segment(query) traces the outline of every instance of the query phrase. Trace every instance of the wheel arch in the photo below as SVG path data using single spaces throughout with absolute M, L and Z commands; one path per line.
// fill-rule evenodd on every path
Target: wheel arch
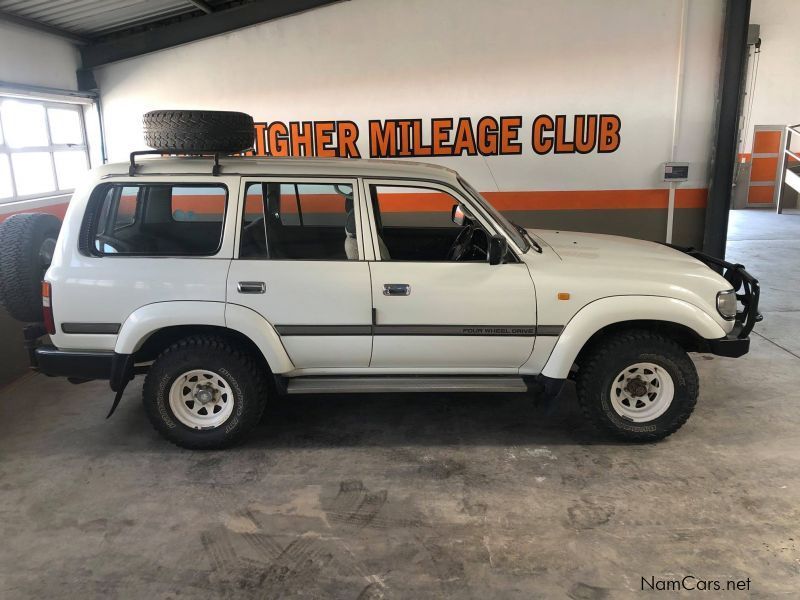
M 115 346 L 116 354 L 133 354 L 136 362 L 145 362 L 153 359 L 164 349 L 179 339 L 198 334 L 213 334 L 240 345 L 249 351 L 273 373 L 284 373 L 295 369 L 273 326 L 259 314 L 244 307 L 217 302 L 173 301 L 149 304 L 133 312 L 122 325 Z
M 676 341 L 688 351 L 703 351 L 707 340 L 716 339 L 726 336 L 726 332 L 711 316 L 701 309 L 685 301 L 673 298 L 645 296 L 618 296 L 600 299 L 585 306 L 570 320 L 558 340 L 542 370 L 543 375 L 556 379 L 563 379 L 567 377 L 571 368 L 592 345 L 609 334 L 629 329 L 655 330 Z

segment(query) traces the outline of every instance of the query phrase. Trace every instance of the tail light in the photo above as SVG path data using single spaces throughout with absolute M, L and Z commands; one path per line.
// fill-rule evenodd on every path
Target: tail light
M 44 325 L 48 334 L 55 334 L 56 332 L 52 306 L 52 291 L 50 282 L 43 281 L 41 285 L 42 293 L 42 301 L 43 319 Z

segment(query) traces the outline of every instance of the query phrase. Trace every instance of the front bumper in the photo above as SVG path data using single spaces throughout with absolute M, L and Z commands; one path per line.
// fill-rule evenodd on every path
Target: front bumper
M 742 305 L 742 310 L 738 311 L 735 318 L 735 325 L 733 329 L 726 337 L 715 340 L 708 340 L 709 350 L 716 355 L 731 357 L 740 357 L 748 352 L 750 344 L 749 335 L 756 323 L 762 321 L 762 316 L 758 310 L 760 297 L 760 286 L 758 280 L 745 270 L 743 265 L 729 262 L 709 255 L 690 248 L 685 248 L 670 244 L 665 244 L 673 248 L 684 252 L 702 262 L 722 275 L 736 292 L 737 301 Z
M 749 337 L 745 338 L 739 338 L 738 335 L 732 333 L 726 337 L 708 341 L 710 353 L 720 356 L 737 358 L 742 356 L 749 351 L 750 343 Z

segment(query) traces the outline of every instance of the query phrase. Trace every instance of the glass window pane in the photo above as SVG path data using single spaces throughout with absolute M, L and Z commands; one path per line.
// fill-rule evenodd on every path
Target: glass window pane
M 21 196 L 47 192 L 56 190 L 51 166 L 49 152 L 28 152 L 26 153 L 13 153 L 11 159 L 17 190 L 17 194 Z
M 352 186 L 344 184 L 339 185 L 327 184 L 301 184 L 294 186 L 298 193 L 302 225 L 308 227 L 330 227 L 344 229 L 348 215 L 352 210 Z M 295 212 L 298 210 L 294 202 L 286 202 L 286 210 Z M 295 199 L 292 192 L 291 200 Z M 283 203 L 280 210 L 284 209 Z
M 283 260 L 359 260 L 359 254 L 352 184 L 273 183 L 248 184 L 245 196 L 245 213 L 240 239 L 240 258 Z
M 54 153 L 54 157 L 56 172 L 58 183 L 58 189 L 63 190 L 74 189 L 80 182 L 83 175 L 87 172 L 86 158 L 84 151 L 60 151 Z
M 0 154 L 0 198 L 9 198 L 13 195 L 13 191 L 11 179 L 11 173 L 8 155 L 4 154 Z
M 458 200 L 449 194 L 436 189 L 419 187 L 383 186 L 371 186 L 371 194 L 377 201 L 382 227 L 443 228 L 457 228 L 451 217 L 452 208 L 455 204 L 459 204 Z
M 81 126 L 80 117 L 77 109 L 63 108 L 48 108 L 48 117 L 50 128 L 51 140 L 53 144 L 82 144 Z
M 45 111 L 43 105 L 12 100 L 4 100 L 0 106 L 0 115 L 7 144 L 13 148 L 19 148 L 35 146 L 48 146 L 48 141 L 45 118 Z
M 219 186 L 171 186 L 163 184 L 147 184 L 139 186 L 111 186 L 104 199 L 95 228 L 93 247 L 98 252 L 105 254 L 160 256 L 211 256 L 217 252 L 221 241 L 227 195 L 226 188 Z
M 193 221 L 216 222 L 222 222 L 224 217 L 226 194 L 218 187 L 173 187 L 172 192 L 172 218 L 176 221 L 188 222 Z

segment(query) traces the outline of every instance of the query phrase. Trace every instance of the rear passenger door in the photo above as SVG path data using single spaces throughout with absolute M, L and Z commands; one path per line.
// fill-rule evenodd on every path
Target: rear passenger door
M 361 229 L 361 209 L 356 180 L 351 178 L 330 178 L 273 177 L 243 179 L 241 210 L 238 219 L 239 234 L 234 259 L 228 277 L 227 302 L 247 307 L 261 314 L 276 330 L 296 368 L 339 368 L 368 367 L 372 342 L 371 329 L 372 307 L 369 270 Z

